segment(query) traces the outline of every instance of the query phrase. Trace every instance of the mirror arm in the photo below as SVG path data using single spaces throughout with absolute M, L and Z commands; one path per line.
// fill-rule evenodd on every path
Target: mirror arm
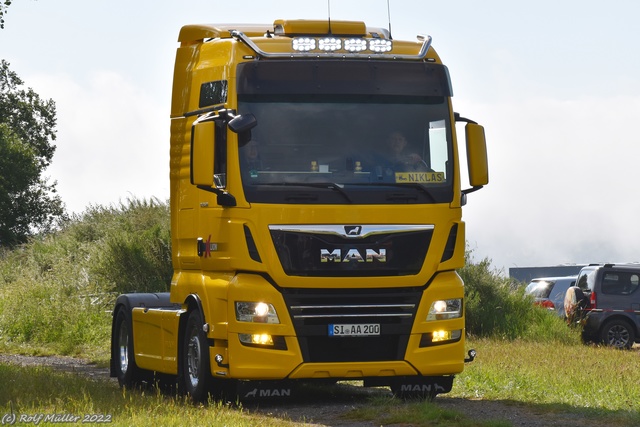
M 461 116 L 460 113 L 454 112 L 454 118 L 455 122 L 461 122 L 474 124 L 478 124 L 478 123 L 472 120 Z
M 463 190 L 462 189 L 462 194 L 466 195 L 479 190 L 483 188 L 485 186 L 479 185 L 481 186 L 475 186 L 471 188 Z

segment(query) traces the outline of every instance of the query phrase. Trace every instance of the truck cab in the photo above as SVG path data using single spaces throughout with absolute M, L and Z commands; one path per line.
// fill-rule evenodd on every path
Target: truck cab
M 363 22 L 278 20 L 271 25 L 192 25 L 181 28 L 175 66 L 171 115 L 170 164 L 173 279 L 168 294 L 122 294 L 114 307 L 112 373 L 125 387 L 152 373 L 171 375 L 196 401 L 204 398 L 208 390 L 255 381 L 275 381 L 360 379 L 367 385 L 388 385 L 399 395 L 431 396 L 450 391 L 454 376 L 463 370 L 465 359 L 464 330 L 464 285 L 455 270 L 464 264 L 465 226 L 460 214 L 468 194 L 489 183 L 483 127 L 453 112 L 449 71 L 431 46 L 431 37 L 421 36 L 415 41 L 395 41 L 386 29 L 367 27 Z M 463 190 L 455 122 L 465 122 L 470 187 Z

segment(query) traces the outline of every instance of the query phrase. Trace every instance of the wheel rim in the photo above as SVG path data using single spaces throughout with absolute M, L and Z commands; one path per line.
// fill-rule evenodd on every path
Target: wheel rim
M 124 321 L 120 323 L 119 338 L 118 342 L 120 355 L 119 363 L 120 367 L 120 371 L 123 373 L 127 372 L 129 362 L 128 357 L 128 344 L 129 340 L 128 333 L 128 329 Z
M 200 342 L 197 336 L 195 328 L 192 330 L 192 334 L 188 342 L 186 362 L 187 362 L 188 376 L 189 381 L 193 389 L 197 388 L 199 381 L 199 375 L 201 356 L 201 351 Z
M 607 341 L 611 346 L 620 347 L 625 347 L 628 345 L 630 337 L 629 332 L 627 328 L 621 325 L 614 325 L 608 330 L 607 335 Z

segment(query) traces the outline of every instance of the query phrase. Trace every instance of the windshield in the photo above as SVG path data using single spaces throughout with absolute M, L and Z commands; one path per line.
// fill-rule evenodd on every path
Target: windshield
M 313 88 L 306 85 L 302 90 L 294 79 L 285 82 L 287 68 L 281 66 L 281 78 L 275 77 L 278 90 L 259 91 L 247 86 L 260 84 L 254 79 L 241 80 L 238 98 L 238 113 L 255 115 L 258 124 L 251 132 L 251 140 L 240 147 L 240 164 L 244 189 L 248 202 L 329 203 L 439 203 L 451 201 L 453 172 L 451 125 L 446 92 L 433 84 L 414 90 L 394 83 L 399 78 L 382 77 L 383 93 L 366 93 L 372 89 L 345 84 L 345 80 L 354 78 L 349 69 L 336 70 L 340 63 L 331 64 L 331 79 L 325 78 Z M 306 69 L 295 72 L 298 78 Z M 308 93 L 293 93 L 301 90 Z
M 533 281 L 529 283 L 525 290 L 525 293 L 537 298 L 548 298 L 555 283 L 555 282 L 541 280 L 539 281 Z

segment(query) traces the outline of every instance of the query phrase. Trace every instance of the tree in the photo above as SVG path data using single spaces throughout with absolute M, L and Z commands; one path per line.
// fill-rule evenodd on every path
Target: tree
M 25 90 L 21 79 L 9 69 L 9 63 L 3 60 L 0 63 L 0 245 L 7 246 L 23 242 L 36 231 L 48 231 L 64 214 L 64 207 L 60 198 L 56 193 L 56 182 L 50 183 L 42 175 L 46 167 L 50 165 L 56 147 L 52 144 L 55 139 L 56 112 L 54 100 L 43 100 L 30 88 Z
M 0 1 L 0 29 L 4 29 L 4 14 L 5 16 L 7 10 L 11 3 L 11 0 L 2 0 L 4 1 Z

